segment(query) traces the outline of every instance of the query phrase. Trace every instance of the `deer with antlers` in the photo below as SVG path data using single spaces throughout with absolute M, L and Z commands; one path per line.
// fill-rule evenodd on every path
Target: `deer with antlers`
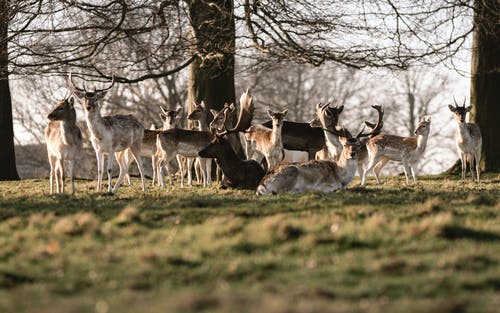
M 274 112 L 270 110 L 267 110 L 268 115 L 272 118 L 272 130 L 262 125 L 254 125 L 247 129 L 244 135 L 246 140 L 254 146 L 256 150 L 263 154 L 267 162 L 268 170 L 270 170 L 277 166 L 284 156 L 282 139 L 281 134 L 284 119 L 288 111 L 286 108 L 283 112 Z
M 90 132 L 90 140 L 96 153 L 98 169 L 98 178 L 97 191 L 100 192 L 102 185 L 102 177 L 104 165 L 104 155 L 108 156 L 107 168 L 108 178 L 108 193 L 115 193 L 118 189 L 128 171 L 126 165 L 114 154 L 129 148 L 132 155 L 137 162 L 141 178 L 143 192 L 147 191 L 143 171 L 143 166 L 140 156 L 144 134 L 144 127 L 133 115 L 126 115 L 101 116 L 99 102 L 114 85 L 115 81 L 113 75 L 111 83 L 107 88 L 101 89 L 94 88 L 93 92 L 88 91 L 84 88 L 80 88 L 75 85 L 70 72 L 68 80 L 73 93 L 82 103 L 84 109 L 86 122 Z M 120 173 L 114 187 L 112 189 L 112 173 L 113 157 L 117 157 L 117 160 L 120 167 Z
M 54 179 L 57 193 L 64 193 L 64 161 L 69 161 L 69 177 L 71 182 L 72 194 L 75 194 L 74 177 L 74 172 L 75 160 L 82 147 L 82 135 L 80 130 L 76 123 L 76 113 L 74 107 L 74 98 L 72 97 L 58 101 L 56 106 L 48 115 L 49 122 L 45 130 L 45 138 L 50 166 L 50 194 L 53 194 Z
M 224 184 L 232 188 L 250 189 L 254 190 L 262 178 L 265 174 L 264 169 L 255 160 L 240 160 L 228 140 L 226 139 L 228 135 L 243 131 L 251 125 L 254 109 L 252 98 L 247 90 L 240 98 L 240 112 L 237 124 L 233 129 L 228 129 L 228 124 L 224 122 L 232 112 L 229 107 L 225 107 L 215 115 L 214 121 L 210 124 L 215 136 L 211 143 L 198 153 L 202 157 L 215 158 L 218 165 L 224 174 Z
M 368 154 L 368 162 L 364 169 L 361 181 L 361 186 L 365 185 L 367 172 L 370 171 L 376 167 L 380 167 L 378 171 L 389 161 L 401 162 L 404 167 L 406 182 L 409 185 L 409 172 L 411 171 L 414 182 L 417 182 L 417 163 L 425 151 L 430 130 L 431 118 L 422 117 L 419 121 L 414 133 L 417 137 L 403 137 L 381 133 L 372 137 L 367 141 L 366 146 Z M 374 172 L 378 183 L 380 183 L 378 172 Z
M 466 122 L 467 113 L 471 111 L 472 107 L 470 106 L 466 107 L 465 98 L 462 106 L 458 105 L 454 98 L 454 105 L 450 105 L 448 106 L 458 124 L 456 135 L 456 144 L 458 149 L 462 167 L 462 180 L 465 180 L 466 173 L 467 161 L 469 162 L 472 179 L 474 181 L 474 163 L 475 163 L 477 182 L 480 182 L 480 167 L 482 143 L 482 138 L 479 126 L 473 123 Z
M 357 167 L 359 150 L 362 146 L 360 139 L 364 135 L 361 131 L 356 137 L 352 137 L 348 131 L 335 128 L 328 130 L 340 138 L 343 148 L 338 161 L 328 160 L 315 160 L 304 163 L 292 164 L 280 166 L 268 172 L 262 180 L 256 190 L 256 195 L 271 195 L 286 192 L 295 193 L 309 191 L 314 191 L 328 193 L 341 189 L 346 189 L 354 177 Z

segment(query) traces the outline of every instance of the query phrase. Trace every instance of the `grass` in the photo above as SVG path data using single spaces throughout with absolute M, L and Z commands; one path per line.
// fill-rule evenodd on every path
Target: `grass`
M 0 312 L 216 312 L 496 312 L 500 301 L 500 175 L 490 174 L 479 184 L 458 181 L 456 176 L 423 176 L 419 185 L 405 186 L 401 177 L 388 177 L 382 186 L 371 184 L 366 188 L 356 187 L 329 195 L 310 193 L 260 198 L 247 191 L 194 188 L 150 189 L 147 194 L 141 194 L 137 179 L 132 187 L 123 186 L 116 195 L 95 194 L 95 182 L 78 181 L 76 195 L 48 195 L 48 180 L 30 180 L 0 183 Z

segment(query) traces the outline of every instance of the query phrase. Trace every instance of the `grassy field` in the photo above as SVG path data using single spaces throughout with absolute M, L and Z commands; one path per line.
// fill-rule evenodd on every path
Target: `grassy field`
M 143 196 L 136 179 L 134 186 L 121 188 L 117 195 L 95 194 L 95 182 L 78 181 L 76 195 L 48 196 L 48 180 L 30 180 L 0 183 L 0 312 L 98 312 L 356 312 L 498 312 L 500 299 L 500 175 L 485 175 L 482 184 L 458 181 L 458 176 L 423 176 L 419 185 L 405 186 L 403 177 L 386 178 L 384 185 L 375 186 L 371 178 L 367 188 L 356 188 L 328 195 L 311 193 L 260 198 L 249 191 L 242 191 L 195 188 L 151 189 Z

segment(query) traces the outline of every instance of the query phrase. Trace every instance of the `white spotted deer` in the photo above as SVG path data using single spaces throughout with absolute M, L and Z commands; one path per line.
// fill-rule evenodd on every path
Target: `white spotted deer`
M 284 119 L 288 111 L 286 108 L 283 112 L 274 112 L 270 110 L 266 111 L 272 120 L 272 130 L 260 124 L 251 126 L 250 128 L 246 130 L 244 135 L 246 140 L 251 143 L 253 147 L 262 154 L 263 154 L 266 159 L 268 167 L 268 170 L 275 168 L 283 158 L 283 145 L 281 133 Z
M 404 168 L 406 183 L 409 184 L 409 174 L 410 170 L 415 184 L 417 181 L 417 166 L 418 162 L 425 151 L 430 131 L 431 118 L 422 117 L 420 120 L 414 133 L 417 137 L 403 137 L 381 133 L 369 139 L 366 144 L 368 155 L 368 162 L 364 169 L 361 181 L 361 186 L 364 186 L 366 181 L 366 174 L 381 162 L 382 166 L 389 161 L 401 162 Z M 380 183 L 377 173 L 376 175 L 377 182 Z
M 477 182 L 480 182 L 480 167 L 482 143 L 482 138 L 479 126 L 473 123 L 468 123 L 466 120 L 467 113 L 471 111 L 471 106 L 465 107 L 465 99 L 462 106 L 458 105 L 454 98 L 454 106 L 449 104 L 449 108 L 454 115 L 456 122 L 457 120 L 458 128 L 456 134 L 456 143 L 459 153 L 462 169 L 462 180 L 465 180 L 466 173 L 467 161 L 469 162 L 472 179 L 474 181 L 474 162 L 475 164 Z
M 140 157 L 144 132 L 144 127 L 133 115 L 123 115 L 101 116 L 99 104 L 99 101 L 103 99 L 109 89 L 111 89 L 115 81 L 113 76 L 111 83 L 107 88 L 101 89 L 94 88 L 94 91 L 88 91 L 84 88 L 80 88 L 75 85 L 72 79 L 72 75 L 70 72 L 69 77 L 69 83 L 74 95 L 81 100 L 85 114 L 86 122 L 90 132 L 90 140 L 96 153 L 98 169 L 98 176 L 97 191 L 100 192 L 102 185 L 102 177 L 104 166 L 104 158 L 107 154 L 108 193 L 116 193 L 125 176 L 128 170 L 125 164 L 114 154 L 129 148 L 132 155 L 137 163 L 141 177 L 143 193 L 147 190 L 144 177 L 142 161 Z M 113 188 L 112 187 L 112 169 L 114 156 L 116 157 L 120 168 L 120 174 Z
M 64 193 L 64 162 L 68 160 L 69 166 L 69 177 L 71 182 L 72 194 L 75 194 L 74 177 L 75 160 L 82 149 L 82 135 L 80 130 L 76 123 L 76 113 L 74 107 L 74 98 L 70 97 L 59 101 L 54 109 L 48 115 L 49 122 L 45 130 L 45 138 L 50 166 L 50 193 L 53 193 L 54 179 L 57 193 Z
M 341 139 L 343 148 L 338 160 L 315 160 L 303 163 L 284 165 L 276 168 L 268 172 L 262 180 L 256 190 L 256 195 L 272 195 L 285 192 L 292 193 L 296 193 L 310 191 L 329 193 L 338 190 L 346 189 L 353 179 L 357 168 L 359 151 L 362 146 L 360 139 L 364 135 L 361 131 L 356 137 L 352 137 L 346 130 L 339 130 L 333 127 L 330 131 Z

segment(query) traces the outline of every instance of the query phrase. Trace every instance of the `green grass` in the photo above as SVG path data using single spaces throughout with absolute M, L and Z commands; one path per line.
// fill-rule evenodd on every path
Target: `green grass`
M 0 312 L 215 312 L 497 312 L 500 304 L 500 175 L 485 175 L 482 183 L 462 182 L 454 176 L 421 177 L 419 185 L 404 186 L 402 177 L 388 177 L 383 185 L 376 186 L 371 179 L 367 188 L 356 187 L 329 195 L 310 193 L 258 198 L 253 192 L 196 188 L 151 189 L 145 195 L 140 192 L 138 180 L 132 187 L 122 186 L 117 195 L 95 194 L 95 182 L 78 181 L 76 195 L 48 195 L 48 180 L 28 180 L 17 182 L 0 182 Z

